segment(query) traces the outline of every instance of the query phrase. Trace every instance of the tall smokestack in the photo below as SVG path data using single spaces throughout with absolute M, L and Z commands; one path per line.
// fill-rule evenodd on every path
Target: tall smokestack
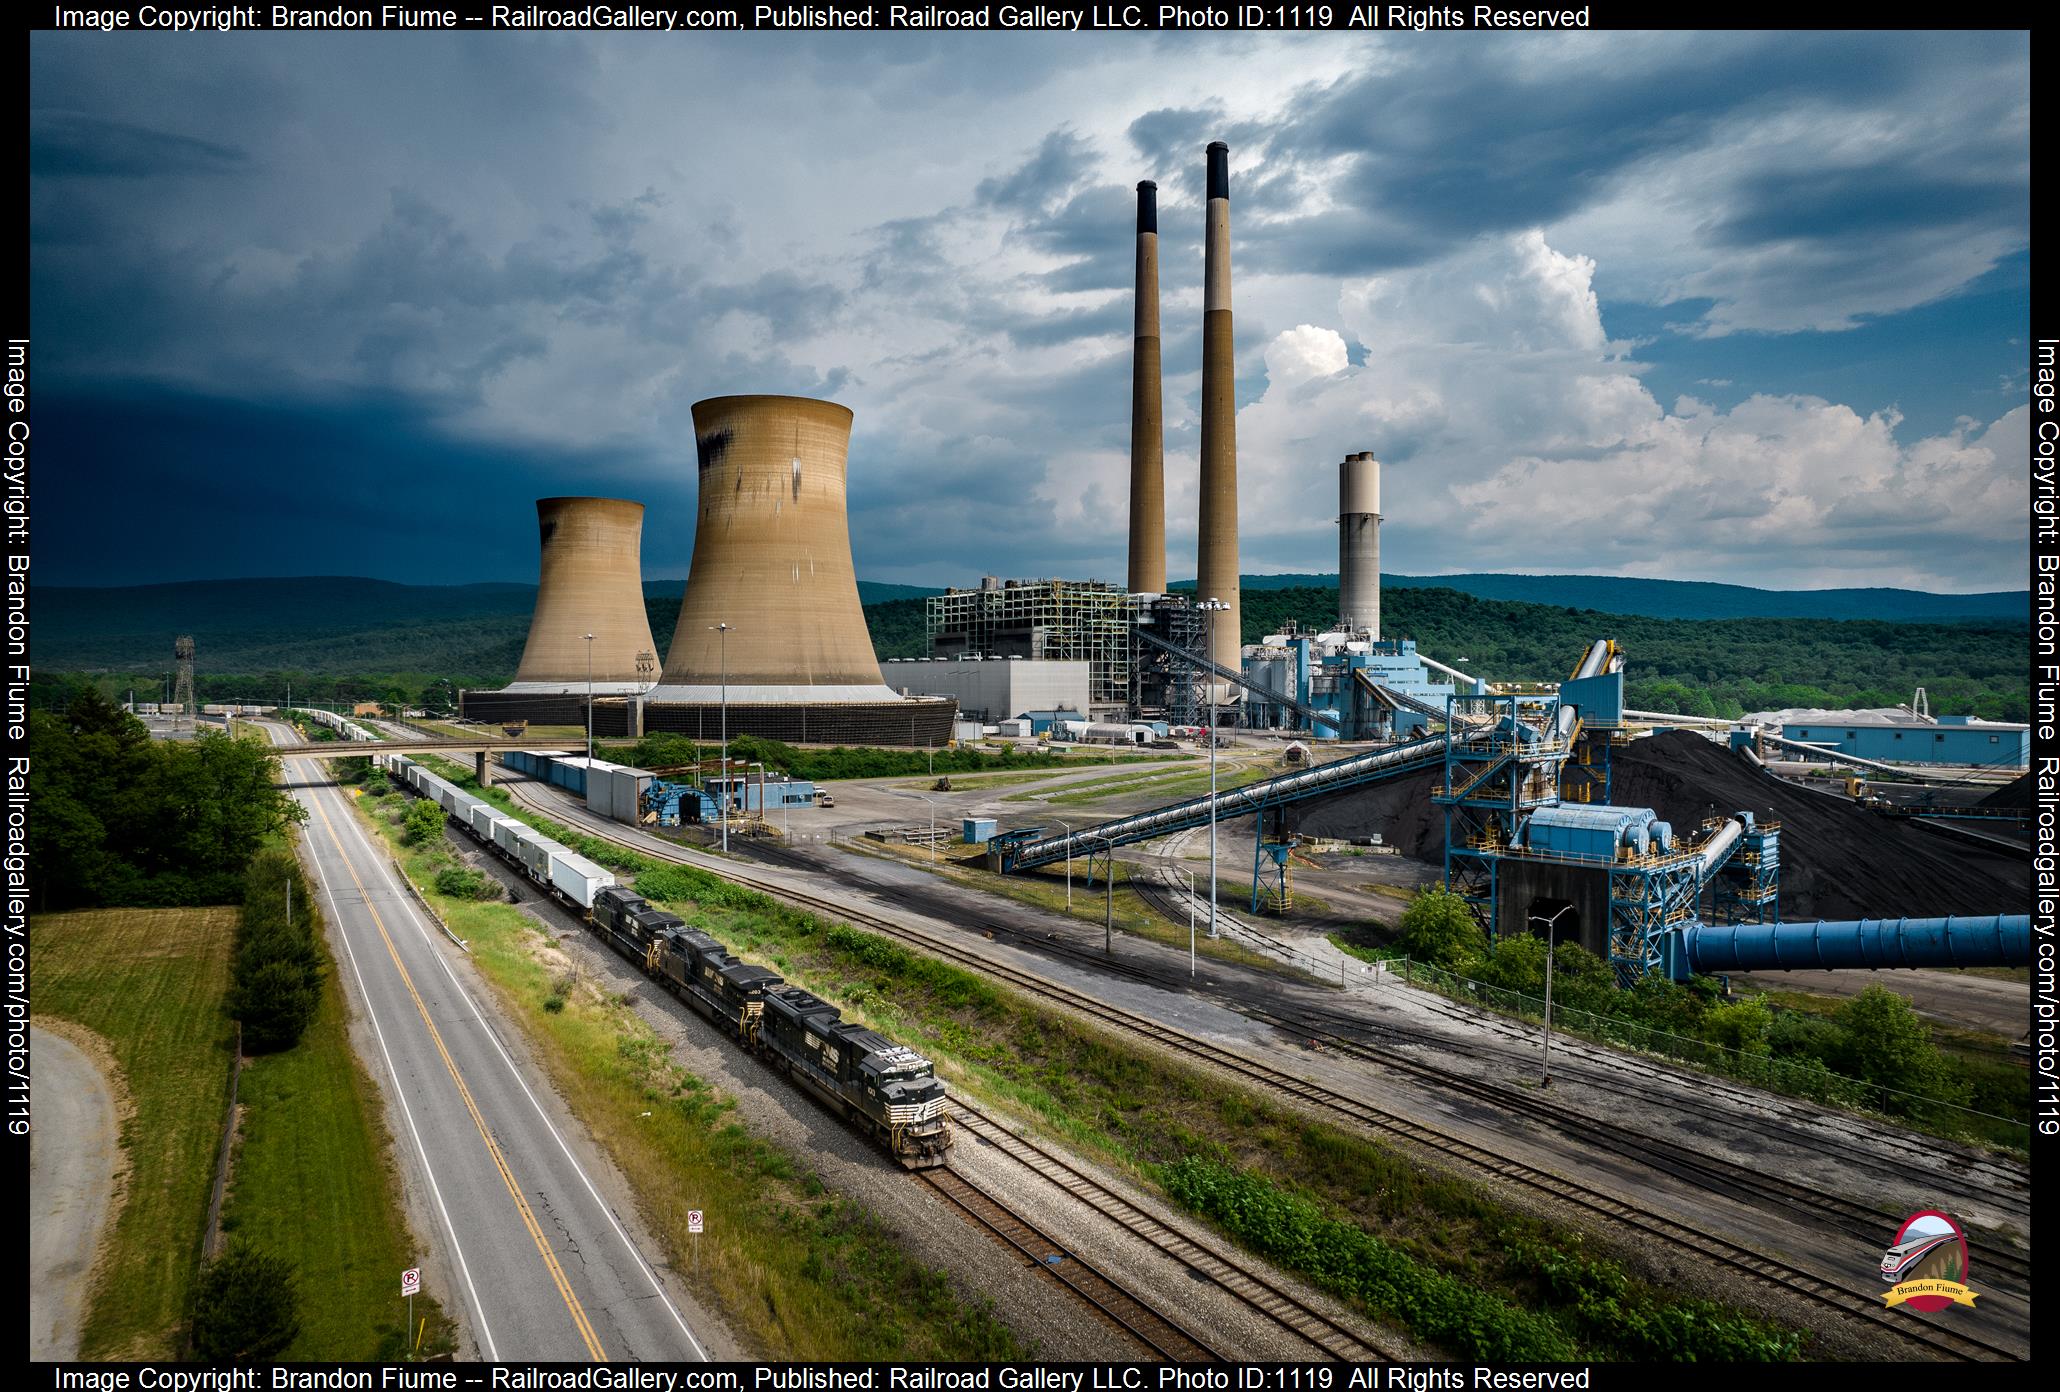
M 1156 198 L 1156 183 L 1144 180 L 1137 185 L 1136 290 L 1131 441 L 1130 514 L 1128 588 L 1133 593 L 1165 593 L 1166 586 L 1164 519 L 1163 446 Z
M 1364 629 L 1374 640 L 1380 637 L 1379 533 L 1380 515 L 1380 464 L 1370 451 L 1346 456 L 1340 467 L 1339 566 L 1339 628 L 1349 631 Z
M 1197 584 L 1198 598 L 1222 600 L 1229 608 L 1215 617 L 1209 655 L 1218 664 L 1235 669 L 1240 665 L 1240 622 L 1235 423 L 1235 391 L 1230 282 L 1228 146 L 1220 141 L 1207 146 L 1204 349 L 1200 443 L 1200 501 Z
M 656 679 L 654 645 L 642 594 L 640 544 L 644 505 L 627 500 L 587 497 L 540 498 L 536 503 L 541 552 L 538 592 L 532 624 L 514 681 L 583 690 L 590 670 L 596 692 L 620 693 L 626 686 L 641 690 Z

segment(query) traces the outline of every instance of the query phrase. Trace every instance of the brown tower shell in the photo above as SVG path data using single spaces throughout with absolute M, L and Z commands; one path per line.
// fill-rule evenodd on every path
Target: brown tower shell
M 649 686 L 656 678 L 655 649 L 641 591 L 640 547 L 644 505 L 633 501 L 591 497 L 558 497 L 537 500 L 541 556 L 538 593 L 531 626 L 515 683 L 583 688 L 588 679 L 588 633 L 592 633 L 591 677 L 596 689 Z
M 1146 180 L 1137 185 L 1136 289 L 1132 408 L 1128 583 L 1131 593 L 1164 593 L 1167 587 L 1164 524 L 1163 447 L 1156 185 Z
M 751 698 L 741 688 L 842 688 L 813 699 L 889 699 L 862 611 L 851 553 L 846 508 L 846 460 L 853 412 L 832 402 L 785 396 L 755 395 L 713 398 L 693 405 L 699 470 L 699 500 L 690 575 L 657 699 L 706 699 L 664 688 L 714 689 L 726 674 L 732 702 Z

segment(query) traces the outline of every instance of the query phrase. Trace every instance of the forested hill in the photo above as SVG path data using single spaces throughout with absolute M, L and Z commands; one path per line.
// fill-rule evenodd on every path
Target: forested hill
M 2028 590 L 1951 594 L 1892 588 L 1773 590 L 1718 583 L 1584 575 L 1534 575 L 1487 573 L 1430 576 L 1382 575 L 1383 591 L 1433 588 L 1454 590 L 1481 598 L 1572 607 L 1609 613 L 1683 619 L 1774 617 L 1930 622 L 1994 619 L 2029 620 L 2030 598 Z M 1242 590 L 1336 589 L 1335 574 L 1277 574 L 1240 577 Z M 1192 590 L 1193 581 L 1174 582 L 1175 590 Z
M 1627 702 L 1634 708 L 1720 716 L 1791 707 L 1865 707 L 1907 703 L 1918 685 L 1926 686 L 1933 711 L 2021 721 L 2028 717 L 2024 624 L 1995 620 L 1929 623 L 1756 618 L 1686 621 L 1482 599 L 1443 589 L 1399 589 L 1383 595 L 1382 636 L 1414 639 L 1426 655 L 1500 681 L 1566 679 L 1584 649 L 1598 637 L 1614 637 L 1627 649 Z M 1306 632 L 1332 621 L 1337 606 L 1335 589 L 1283 589 L 1242 594 L 1242 621 L 1247 641 L 1297 621 Z
M 1791 706 L 1870 706 L 1906 702 L 1918 684 L 1926 687 L 1935 711 L 2023 720 L 2028 704 L 2023 621 L 1895 622 L 1757 618 L 1687 621 L 1476 598 L 1453 590 L 1402 587 L 1384 594 L 1383 632 L 1416 639 L 1428 655 L 1498 679 L 1562 679 L 1595 636 L 1614 636 L 1627 646 L 1630 701 L 1637 708 L 1720 715 Z M 413 696 L 439 679 L 470 688 L 497 685 L 513 675 L 535 594 L 531 586 L 408 587 L 366 579 L 299 579 L 112 590 L 39 588 L 33 596 L 33 654 L 39 679 L 64 671 L 101 673 L 106 690 L 150 692 L 168 669 L 175 634 L 196 635 L 202 690 L 217 698 L 258 695 L 323 677 Z M 1306 631 L 1325 627 L 1336 613 L 1336 590 L 1326 587 L 1245 589 L 1242 626 L 1248 642 L 1296 620 Z M 924 650 L 923 600 L 908 596 L 867 605 L 867 616 L 880 657 L 919 656 Z M 652 582 L 646 603 L 661 660 L 677 619 L 678 582 Z

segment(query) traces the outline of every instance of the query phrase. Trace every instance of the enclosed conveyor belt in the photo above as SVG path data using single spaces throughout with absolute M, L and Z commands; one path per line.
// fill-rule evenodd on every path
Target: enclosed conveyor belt
M 2030 917 L 2026 915 L 1801 922 L 1720 926 L 1692 924 L 1681 931 L 1681 949 L 1689 970 L 1698 974 L 1799 969 L 2021 966 L 2030 964 Z
M 1880 762 L 1841 752 L 1835 746 L 1807 743 L 1775 735 L 1762 730 L 1758 737 L 1766 742 L 1811 753 L 1830 762 L 1876 769 L 1912 781 L 1968 782 L 1964 769 L 1935 771 L 1914 766 Z M 2004 767 L 1999 764 L 1990 767 Z
M 1359 785 L 1443 765 L 1447 737 L 1438 735 L 1294 772 L 1116 820 L 1069 835 L 1059 835 L 1009 846 L 1000 851 L 1004 872 L 1024 870 L 1111 847 L 1145 840 L 1205 824 L 1212 819 L 1227 820 Z
M 1338 712 L 1317 708 L 1245 678 L 1241 673 L 1158 637 L 1140 627 L 1135 631 L 1139 638 L 1257 696 L 1266 701 L 1289 709 L 1313 723 L 1318 721 L 1333 726 L 1341 724 Z
M 1392 709 L 1406 710 L 1419 714 L 1442 725 L 1449 719 L 1447 710 L 1383 684 L 1377 680 L 1365 668 L 1355 668 L 1352 673 L 1356 681 L 1378 701 Z

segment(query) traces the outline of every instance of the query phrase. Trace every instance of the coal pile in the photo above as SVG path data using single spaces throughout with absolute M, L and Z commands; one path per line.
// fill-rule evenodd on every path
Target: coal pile
M 1780 914 L 1783 919 L 1941 916 L 1949 914 L 2026 913 L 2031 901 L 2029 866 L 2026 857 L 1981 849 L 1914 824 L 1869 813 L 1844 799 L 1783 783 L 1726 749 L 1695 734 L 1676 732 L 1635 741 L 1617 752 L 1612 801 L 1625 806 L 1650 806 L 1685 833 L 1709 815 L 1745 810 L 1781 822 Z
M 2003 807 L 2029 809 L 2033 803 L 2032 775 L 2026 774 L 1981 799 L 1977 805 L 1988 807 Z
M 1782 823 L 1780 913 L 1782 919 L 1904 917 L 2029 912 L 2031 894 L 2028 858 L 1999 850 L 1989 851 L 1908 822 L 1872 814 L 1843 799 L 1782 782 L 1723 747 L 1692 733 L 1676 732 L 1634 741 L 1617 751 L 1612 799 L 1617 805 L 1652 808 L 1685 835 L 1709 816 L 1745 811 Z M 1435 770 L 1305 805 L 1298 826 L 1305 834 L 1348 839 L 1377 834 L 1402 853 L 1432 864 L 1443 860 L 1443 810 L 1430 800 L 1442 782 L 1442 771 Z

